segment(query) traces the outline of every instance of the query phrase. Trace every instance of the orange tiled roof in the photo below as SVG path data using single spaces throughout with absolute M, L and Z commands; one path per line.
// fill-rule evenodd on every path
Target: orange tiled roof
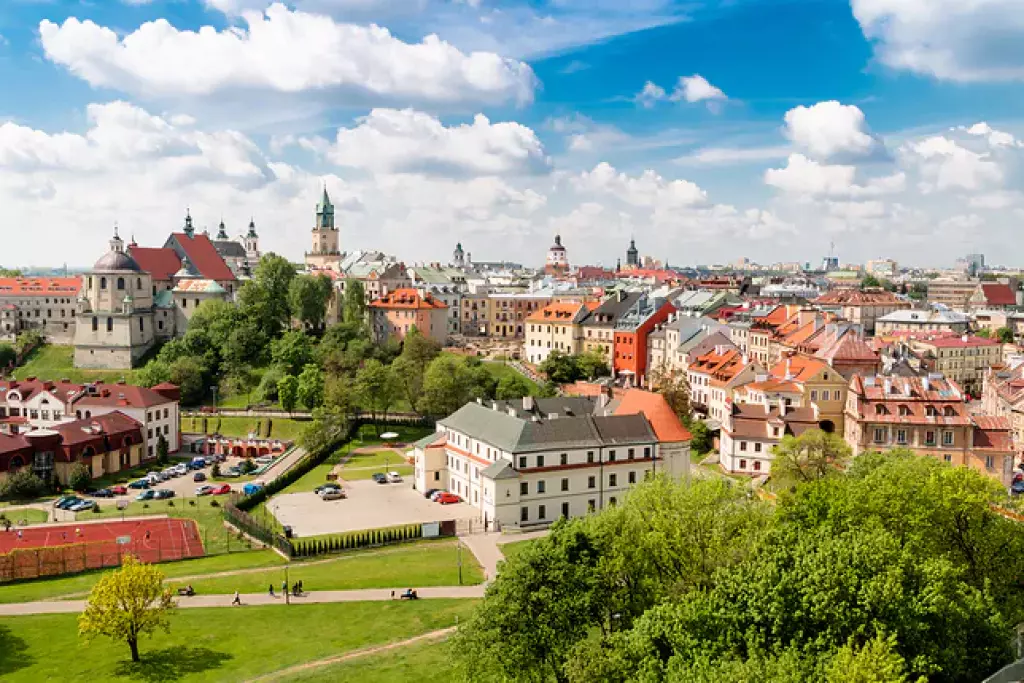
M 554 302 L 532 313 L 526 320 L 532 322 L 549 323 L 558 321 L 561 322 L 571 322 L 584 306 L 583 304 L 570 302 Z
M 770 379 L 745 385 L 741 390 L 749 390 L 765 392 L 793 393 L 797 394 L 801 393 L 801 389 L 795 382 L 776 379 Z
M 413 288 L 399 288 L 372 302 L 369 307 L 393 310 L 422 309 L 446 309 L 447 305 L 435 298 L 430 293 L 422 294 Z
M 692 436 L 682 423 L 661 394 L 646 391 L 639 389 L 631 389 L 626 391 L 614 411 L 613 415 L 626 415 L 643 414 L 651 425 L 659 441 L 665 443 L 690 441 Z
M 769 371 L 770 376 L 777 379 L 787 379 L 798 382 L 804 382 L 808 381 L 821 372 L 829 369 L 828 364 L 821 360 L 799 354 L 795 354 L 784 358 L 774 365 Z
M 733 379 L 749 365 L 749 359 L 736 348 L 732 348 L 720 353 L 714 350 L 697 358 L 690 366 L 691 371 L 710 375 L 711 383 L 716 386 L 721 386 L 728 383 Z
M 823 294 L 814 301 L 816 305 L 825 305 L 862 306 L 891 305 L 907 304 L 893 293 L 886 291 L 863 291 L 855 289 L 839 289 Z
M 0 279 L 0 295 L 7 296 L 74 296 L 79 292 L 81 285 L 81 279 L 76 277 L 6 277 Z

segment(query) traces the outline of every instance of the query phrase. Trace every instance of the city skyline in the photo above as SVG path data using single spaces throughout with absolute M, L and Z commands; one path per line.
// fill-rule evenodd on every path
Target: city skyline
M 100 255 L 115 222 L 141 244 L 155 246 L 182 224 L 186 207 L 212 234 L 223 219 L 231 236 L 242 234 L 254 216 L 264 250 L 301 260 L 324 182 L 337 206 L 342 250 L 378 248 L 409 262 L 446 260 L 458 241 L 479 260 L 508 259 L 539 267 L 555 234 L 561 234 L 572 263 L 614 265 L 634 235 L 642 254 L 680 265 L 729 263 L 744 255 L 759 263 L 820 261 L 833 241 L 842 262 L 860 263 L 883 255 L 909 265 L 944 267 L 971 251 L 998 255 L 1024 211 L 1015 183 L 1024 143 L 1015 83 L 1024 75 L 1021 29 L 1008 2 L 985 14 L 957 15 L 947 0 L 941 13 L 920 13 L 909 3 L 828 2 L 675 4 L 656 0 L 625 10 L 611 3 L 416 2 L 302 0 L 287 5 L 247 0 L 164 1 L 86 4 L 64 0 L 48 3 L 16 2 L 0 20 L 0 76 L 8 85 L 0 113 L 0 190 L 5 208 L 3 266 L 87 265 Z M 985 41 L 997 28 L 1008 41 Z

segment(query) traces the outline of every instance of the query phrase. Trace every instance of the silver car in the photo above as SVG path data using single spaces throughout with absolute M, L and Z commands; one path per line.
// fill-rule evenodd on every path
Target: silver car
M 342 499 L 347 498 L 347 495 L 343 489 L 337 488 L 325 488 L 318 493 L 322 500 L 327 501 Z

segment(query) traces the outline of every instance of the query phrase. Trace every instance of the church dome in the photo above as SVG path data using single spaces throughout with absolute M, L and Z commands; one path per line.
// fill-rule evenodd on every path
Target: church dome
M 122 251 L 110 251 L 98 260 L 94 265 L 93 271 L 126 271 L 141 272 L 141 268 L 131 256 Z

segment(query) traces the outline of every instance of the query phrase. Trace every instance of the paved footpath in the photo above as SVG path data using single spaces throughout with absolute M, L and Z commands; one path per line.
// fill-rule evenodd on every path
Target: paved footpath
M 335 603 L 391 600 L 392 589 L 363 589 L 340 591 L 317 591 L 309 592 L 300 597 L 290 597 L 291 604 Z M 41 601 L 22 603 L 0 604 L 0 617 L 20 616 L 34 614 L 79 613 L 85 609 L 86 600 L 69 600 L 65 601 Z M 421 599 L 439 598 L 458 599 L 482 598 L 484 594 L 484 585 L 456 587 L 413 587 Z M 178 607 L 191 608 L 231 607 L 233 594 L 220 595 L 202 595 L 176 598 Z M 242 605 L 284 605 L 286 600 L 280 595 L 271 597 L 265 593 L 240 595 Z M 402 589 L 395 589 L 395 600 Z
M 498 532 L 492 532 L 480 534 L 467 534 L 459 537 L 466 546 L 473 554 L 485 571 L 485 583 L 490 583 L 495 579 L 498 573 L 498 566 L 505 558 L 500 546 L 509 543 L 537 538 L 547 535 L 548 529 L 539 531 L 508 535 Z

